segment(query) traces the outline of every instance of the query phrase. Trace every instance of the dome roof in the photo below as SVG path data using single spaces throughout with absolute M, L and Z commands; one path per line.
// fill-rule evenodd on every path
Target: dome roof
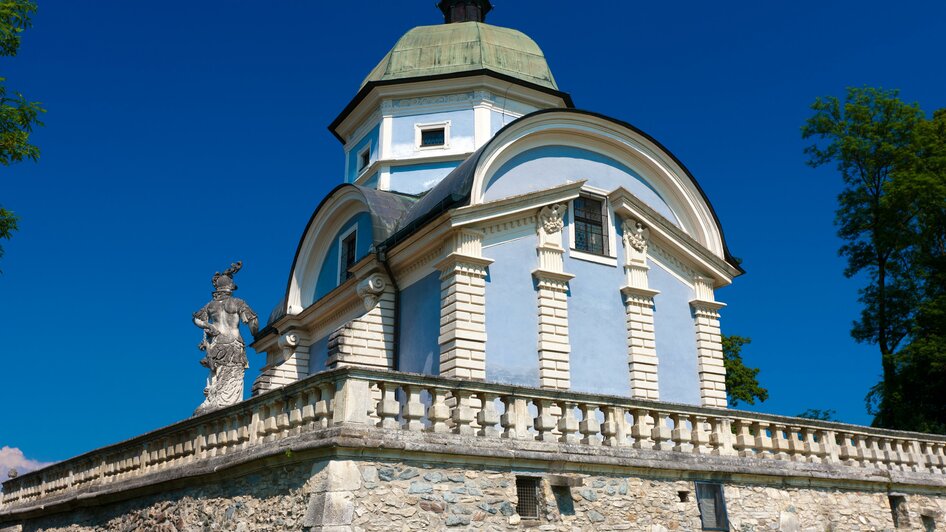
M 364 80 L 362 87 L 371 82 L 395 80 L 476 71 L 485 69 L 553 90 L 558 89 L 542 51 L 532 39 L 519 31 L 478 22 L 462 22 L 458 23 L 416 27 L 405 34 Z

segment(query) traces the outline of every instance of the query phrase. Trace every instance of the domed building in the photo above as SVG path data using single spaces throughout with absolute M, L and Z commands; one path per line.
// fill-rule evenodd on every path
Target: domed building
M 728 409 L 716 292 L 743 272 L 728 250 L 718 218 L 692 173 L 660 142 L 620 119 L 577 108 L 559 88 L 539 45 L 519 31 L 485 24 L 490 0 L 441 0 L 445 24 L 413 28 L 373 67 L 356 94 L 330 126 L 346 154 L 337 185 L 318 205 L 301 234 L 281 300 L 252 344 L 267 359 L 248 399 L 6 481 L 0 496 L 0 532 L 124 530 L 297 530 L 327 532 L 407 530 L 782 530 L 941 530 L 946 512 L 946 437 Z M 255 325 L 256 317 L 244 305 L 240 319 Z
M 569 95 L 560 90 L 540 47 L 521 32 L 484 23 L 490 2 L 441 2 L 446 24 L 408 30 L 368 75 L 357 94 L 330 126 L 346 152 L 345 180 L 316 209 L 297 249 L 285 296 L 253 347 L 267 354 L 267 364 L 254 389 L 260 393 L 327 369 L 355 366 L 721 407 L 727 406 L 715 292 L 742 272 L 728 253 L 718 219 L 694 177 L 666 148 L 645 133 L 620 120 L 575 108 Z

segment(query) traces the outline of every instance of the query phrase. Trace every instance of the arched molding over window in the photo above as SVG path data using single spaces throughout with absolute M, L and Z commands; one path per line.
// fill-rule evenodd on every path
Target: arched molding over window
M 500 132 L 486 147 L 480 157 L 473 178 L 470 204 L 484 203 L 497 172 L 515 157 L 530 150 L 547 146 L 566 146 L 596 153 L 620 163 L 639 175 L 672 212 L 676 225 L 713 254 L 725 260 L 725 249 L 718 223 L 710 205 L 694 180 L 673 156 L 652 139 L 629 126 L 601 116 L 583 112 L 556 111 L 537 112 L 518 120 Z

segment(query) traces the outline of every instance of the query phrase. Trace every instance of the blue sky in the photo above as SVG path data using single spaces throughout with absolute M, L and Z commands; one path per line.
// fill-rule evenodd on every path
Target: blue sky
M 209 300 L 212 273 L 243 259 L 239 294 L 265 318 L 281 296 L 301 230 L 322 196 L 343 179 L 342 147 L 325 128 L 356 92 L 361 80 L 402 34 L 413 26 L 440 22 L 434 1 L 388 2 L 113 1 L 39 0 L 40 10 L 17 58 L 0 60 L 7 84 L 46 105 L 45 126 L 32 137 L 43 150 L 40 162 L 4 167 L 0 203 L 23 218 L 0 263 L 0 402 L 3 406 L 0 445 L 23 451 L 26 460 L 56 461 L 186 418 L 200 402 L 205 375 L 191 314 Z M 571 93 L 577 106 L 631 122 L 660 140 L 691 169 L 716 207 L 733 253 L 743 259 L 747 274 L 716 295 L 729 305 L 723 312 L 723 332 L 753 337 L 744 354 L 771 395 L 757 410 L 794 415 L 808 408 L 832 408 L 842 421 L 869 423 L 862 398 L 881 372 L 875 348 L 853 343 L 848 327 L 858 313 L 856 280 L 845 280 L 832 218 L 841 180 L 831 168 L 807 168 L 799 132 L 813 98 L 864 84 L 897 89 L 928 111 L 946 106 L 946 70 L 941 68 L 944 2 L 798 1 L 787 2 L 498 2 L 489 22 L 523 30 L 543 47 L 561 89 Z M 263 360 L 251 352 L 249 376 L 255 376 Z

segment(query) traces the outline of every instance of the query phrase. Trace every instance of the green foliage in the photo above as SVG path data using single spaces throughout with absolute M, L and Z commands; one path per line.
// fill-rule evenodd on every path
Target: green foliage
M 11 239 L 12 233 L 18 229 L 18 217 L 12 212 L 0 207 L 0 239 Z M 4 253 L 2 246 L 0 246 L 0 257 L 2 257 Z
M 816 409 L 810 408 L 796 416 L 797 417 L 816 420 L 827 421 L 836 421 L 835 417 L 836 411 L 832 409 Z
M 937 111 L 929 121 L 917 104 L 907 104 L 898 99 L 898 92 L 871 88 L 850 88 L 843 103 L 835 97 L 818 98 L 812 106 L 814 113 L 801 130 L 803 137 L 817 140 L 805 150 L 813 167 L 835 162 L 845 185 L 838 198 L 836 223 L 839 236 L 844 242 L 838 253 L 847 258 L 846 276 L 862 275 L 867 283 L 860 289 L 861 314 L 850 331 L 855 340 L 878 345 L 883 369 L 882 381 L 868 393 L 867 403 L 875 425 L 893 428 L 946 432 L 946 402 L 936 396 L 936 390 L 946 389 L 946 336 L 942 318 L 946 316 L 946 154 L 946 110 Z
M 725 379 L 730 407 L 735 407 L 741 401 L 750 405 L 755 404 L 756 399 L 763 403 L 768 397 L 768 391 L 760 386 L 757 377 L 760 369 L 747 367 L 742 360 L 741 351 L 743 347 L 751 342 L 750 338 L 731 335 L 722 335 L 722 345 L 726 375 Z
M 38 148 L 30 142 L 30 135 L 34 126 L 42 126 L 39 116 L 45 111 L 39 102 L 30 101 L 20 93 L 8 91 L 5 85 L 6 79 L 0 77 L 0 164 L 7 165 L 24 160 L 37 160 L 40 153 Z M 36 9 L 36 4 L 31 0 L 0 0 L 0 56 L 15 56 L 19 48 L 21 35 L 23 31 L 31 26 L 31 18 Z

